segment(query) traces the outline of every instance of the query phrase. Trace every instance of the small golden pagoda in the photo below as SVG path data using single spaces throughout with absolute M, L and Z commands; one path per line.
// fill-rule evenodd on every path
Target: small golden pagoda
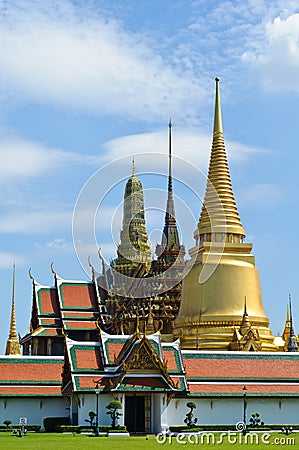
M 230 348 L 230 343 L 234 338 L 235 330 L 240 328 L 243 320 L 244 306 L 244 298 L 246 297 L 248 319 L 252 328 L 260 340 L 255 347 L 262 350 L 277 351 L 272 334 L 269 328 L 269 321 L 265 313 L 262 300 L 258 270 L 255 265 L 255 258 L 251 252 L 252 244 L 244 242 L 246 234 L 240 219 L 232 188 L 224 141 L 222 123 L 219 86 L 219 79 L 216 77 L 216 90 L 213 138 L 205 197 L 197 229 L 194 235 L 197 244 L 189 252 L 191 259 L 188 264 L 190 269 L 183 282 L 182 295 L 180 310 L 175 322 L 175 330 L 174 335 L 181 338 L 182 348 L 224 350 Z
M 13 267 L 13 274 L 12 295 L 12 303 L 11 314 L 10 327 L 9 336 L 6 344 L 6 348 L 5 355 L 20 355 L 20 350 L 19 341 L 16 329 L 16 322 L 15 307 L 14 303 L 15 283 L 15 264 Z

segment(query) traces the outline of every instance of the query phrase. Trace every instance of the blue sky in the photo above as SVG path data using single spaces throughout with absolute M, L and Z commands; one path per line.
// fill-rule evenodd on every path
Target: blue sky
M 172 116 L 174 165 L 176 201 L 189 206 L 190 218 L 184 212 L 180 221 L 183 240 L 188 249 L 193 245 L 193 231 L 201 209 L 200 199 L 187 188 L 192 182 L 196 187 L 197 177 L 189 178 L 188 163 L 197 167 L 199 191 L 203 189 L 203 175 L 207 170 L 212 128 L 215 76 L 220 76 L 224 132 L 234 190 L 248 242 L 253 242 L 257 265 L 260 272 L 264 304 L 274 335 L 283 330 L 288 294 L 292 293 L 295 328 L 299 332 L 299 295 L 297 279 L 298 225 L 298 198 L 299 36 L 299 2 L 286 0 L 198 1 L 181 0 L 69 1 L 3 0 L 0 4 L 0 258 L 0 276 L 2 311 L 0 338 L 4 352 L 10 313 L 12 265 L 16 262 L 16 289 L 17 327 L 22 336 L 28 331 L 32 296 L 29 267 L 38 283 L 52 286 L 51 262 L 59 276 L 68 279 L 88 279 L 75 253 L 72 235 L 72 217 L 78 196 L 85 183 L 99 170 L 93 179 L 95 198 L 101 189 L 101 174 L 118 173 L 118 181 L 104 198 L 95 220 L 96 238 L 107 261 L 114 256 L 114 244 L 118 239 L 118 228 L 124 184 L 131 171 L 130 162 L 134 154 L 137 172 L 166 171 L 168 161 L 144 154 L 167 152 L 168 119 Z M 146 201 L 150 204 L 151 188 L 164 189 L 166 178 L 144 174 L 139 177 L 144 183 Z M 148 225 L 153 245 L 159 238 L 158 228 L 163 226 L 163 214 L 148 210 Z M 84 255 L 91 254 L 96 267 L 95 251 L 86 244 Z M 106 163 L 109 171 L 100 172 Z M 164 209 L 164 196 L 159 205 Z

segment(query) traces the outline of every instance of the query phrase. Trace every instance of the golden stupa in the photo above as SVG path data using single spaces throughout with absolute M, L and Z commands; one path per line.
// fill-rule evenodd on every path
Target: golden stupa
M 15 264 L 13 267 L 13 274 L 12 295 L 12 303 L 11 314 L 10 327 L 9 336 L 6 344 L 6 348 L 5 355 L 20 355 L 20 350 L 19 341 L 16 329 L 16 323 L 15 306 L 14 302 L 15 282 Z
M 255 265 L 255 258 L 251 252 L 252 244 L 244 242 L 246 234 L 240 219 L 232 188 L 224 141 L 222 123 L 219 86 L 219 79 L 216 77 L 216 91 L 213 138 L 206 191 L 198 226 L 195 232 L 196 246 L 189 251 L 191 259 L 187 265 L 187 274 L 183 282 L 182 295 L 179 313 L 175 322 L 175 336 L 180 337 L 182 348 L 199 349 L 227 350 L 232 349 L 231 344 L 242 324 L 244 313 L 244 301 L 246 302 L 248 318 L 252 331 L 250 339 L 254 336 L 259 341 L 256 347 L 266 351 L 277 351 L 272 334 L 269 328 L 269 321 L 265 313 L 262 300 L 258 270 Z

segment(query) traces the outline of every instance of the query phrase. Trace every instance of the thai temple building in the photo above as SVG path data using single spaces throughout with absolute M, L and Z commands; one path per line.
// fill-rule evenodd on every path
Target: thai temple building
M 52 264 L 53 286 L 42 286 L 30 272 L 33 291 L 29 333 L 21 337 L 17 336 L 14 292 L 15 268 L 13 274 L 11 324 L 5 355 L 0 357 L 0 421 L 8 419 L 17 424 L 20 417 L 27 417 L 28 423 L 43 425 L 43 417 L 68 417 L 72 424 L 85 425 L 89 411 L 99 411 L 98 424 L 111 425 L 105 407 L 112 399 L 119 399 L 123 410 L 118 424 L 125 425 L 130 433 L 158 433 L 174 425 L 182 425 L 188 411 L 186 404 L 191 400 L 195 403 L 200 425 L 219 424 L 233 425 L 243 420 L 245 390 L 247 418 L 258 411 L 266 424 L 298 424 L 299 390 L 299 365 L 298 338 L 294 330 L 290 298 L 283 336 L 273 336 L 263 305 L 259 277 L 251 244 L 246 242 L 246 234 L 241 221 L 232 187 L 224 140 L 218 78 L 216 78 L 214 125 L 206 191 L 194 237 L 196 243 L 187 256 L 178 231 L 173 193 L 172 166 L 172 122 L 169 122 L 168 175 L 167 198 L 162 236 L 153 258 L 148 240 L 142 182 L 137 178 L 134 159 L 131 176 L 125 185 L 122 228 L 115 258 L 108 267 L 102 259 L 102 274 L 98 275 L 90 262 L 91 278 L 87 281 L 66 280 L 56 273 Z

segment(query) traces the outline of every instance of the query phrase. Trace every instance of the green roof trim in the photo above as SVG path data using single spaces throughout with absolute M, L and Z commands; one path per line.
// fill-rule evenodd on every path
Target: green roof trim
M 124 345 L 127 341 L 128 339 L 121 338 L 119 339 L 113 338 L 109 338 L 104 342 L 104 346 L 106 355 L 106 359 L 108 363 L 109 364 L 113 364 L 114 366 L 114 360 L 111 360 L 110 358 L 109 349 L 108 345 L 111 344 L 117 343 L 118 344 Z M 116 356 L 118 356 L 117 354 Z
M 0 380 L 0 386 L 7 386 L 11 385 L 20 386 L 24 385 L 29 386 L 37 386 L 35 385 L 42 386 L 61 386 L 61 379 L 59 380 Z
M 28 397 L 33 398 L 31 397 L 36 397 L 41 398 L 39 397 L 44 397 L 49 398 L 47 397 L 63 398 L 62 394 L 49 394 L 45 393 L 27 394 L 6 394 L 0 393 L 0 397 L 4 398 L 5 397 L 9 397 L 9 398 L 13 397 L 17 397 L 17 398 L 21 397 L 24 398 Z
M 61 305 L 61 309 L 65 310 L 66 311 L 76 311 L 80 312 L 83 311 L 94 312 L 98 312 L 96 308 L 92 306 L 90 307 L 83 307 L 78 305 L 74 306 L 66 306 L 64 302 L 63 289 L 64 286 L 69 286 L 73 287 L 82 286 L 93 286 L 93 283 L 88 282 L 70 283 L 66 282 L 62 282 L 59 286 L 59 298 Z
M 27 356 L 23 356 L 12 358 L 8 358 L 4 357 L 3 359 L 0 355 L 0 371 L 1 369 L 1 364 L 39 364 L 37 365 L 44 364 L 55 364 L 59 365 L 63 364 L 64 360 L 63 356 L 58 359 L 53 359 L 53 357 L 49 357 L 49 359 L 39 358 L 41 359 L 29 358 L 25 357 Z
M 286 354 L 282 354 L 278 355 L 273 352 L 269 353 L 261 354 L 262 353 L 257 354 L 253 352 L 253 353 L 249 354 L 247 353 L 243 355 L 241 351 L 240 354 L 233 354 L 229 352 L 217 354 L 216 352 L 211 354 L 197 353 L 186 353 L 183 349 L 182 354 L 183 361 L 185 359 L 229 359 L 260 360 L 299 360 L 299 352 L 290 354 L 286 352 Z
M 95 394 L 95 387 L 91 388 L 85 387 L 86 388 L 81 387 L 80 382 L 80 375 L 74 375 L 75 389 L 75 391 L 87 392 L 91 392 Z M 100 387 L 100 390 L 101 392 L 104 391 L 105 387 Z
M 153 346 L 154 350 L 158 355 L 160 358 L 160 349 L 159 344 L 155 341 L 157 340 L 149 339 L 148 338 L 149 343 Z
M 188 396 L 195 397 L 220 397 L 224 398 L 229 397 L 237 397 L 241 399 L 243 398 L 243 394 L 241 393 L 229 393 L 223 392 L 221 393 L 217 392 L 215 393 L 189 393 Z M 256 397 L 278 397 L 276 398 L 285 397 L 295 397 L 295 398 L 299 397 L 299 390 L 298 393 L 254 393 L 246 394 L 247 398 Z
M 41 316 L 46 316 L 50 318 L 51 317 L 55 317 L 59 318 L 55 312 L 49 313 L 47 313 L 43 312 L 42 308 L 42 304 L 40 296 L 40 294 L 44 292 L 48 292 L 48 293 L 52 291 L 56 292 L 55 288 L 49 287 L 43 287 L 39 289 L 38 289 L 37 293 L 38 307 L 39 312 L 41 312 L 42 313 L 38 315 Z
M 78 368 L 78 365 L 76 355 L 77 350 L 90 351 L 98 351 L 100 357 L 101 359 L 101 355 L 100 346 L 94 346 L 96 345 L 91 346 L 85 345 L 75 345 L 70 348 L 70 354 L 71 360 L 73 367 L 73 371 L 77 371 L 81 373 L 98 373 L 102 370 L 99 368 Z
M 175 360 L 177 366 L 177 370 L 173 369 L 167 369 L 167 372 L 170 373 L 183 373 L 184 371 L 180 357 L 178 349 L 173 347 L 174 346 L 164 346 L 163 344 L 162 351 L 162 355 L 164 350 L 169 351 L 173 351 Z
M 222 381 L 224 382 L 231 381 L 235 381 L 236 383 L 240 381 L 253 382 L 262 381 L 269 382 L 273 381 L 278 382 L 278 381 L 285 382 L 298 382 L 299 384 L 299 378 L 286 378 L 278 377 L 280 378 L 266 377 L 222 377 L 224 376 L 218 377 L 211 377 L 203 376 L 205 377 L 195 376 L 188 376 L 186 377 L 188 381 L 188 382 L 193 381 L 203 382 L 204 381 L 218 381 L 219 385 Z

